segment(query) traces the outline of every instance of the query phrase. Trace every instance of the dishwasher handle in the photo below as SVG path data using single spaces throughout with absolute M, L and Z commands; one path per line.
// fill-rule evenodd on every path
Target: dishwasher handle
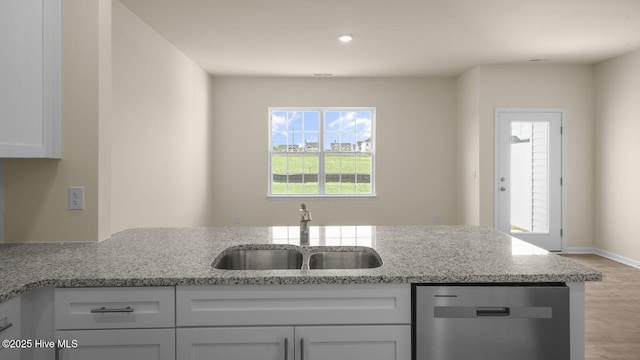
M 476 316 L 479 317 L 506 317 L 510 316 L 510 308 L 508 307 L 477 307 L 476 310 Z

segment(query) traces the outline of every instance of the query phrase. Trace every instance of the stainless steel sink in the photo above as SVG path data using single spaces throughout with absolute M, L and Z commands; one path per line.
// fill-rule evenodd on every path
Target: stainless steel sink
M 310 255 L 309 260 L 309 269 L 357 269 L 376 268 L 382 266 L 382 261 L 378 254 L 372 251 L 358 250 L 348 250 L 346 251 L 331 251 L 317 252 Z
M 214 261 L 212 265 L 215 269 L 234 270 L 265 270 L 288 269 L 301 269 L 303 262 L 303 254 L 298 250 L 283 248 L 255 249 L 236 248 L 229 248 L 220 254 Z

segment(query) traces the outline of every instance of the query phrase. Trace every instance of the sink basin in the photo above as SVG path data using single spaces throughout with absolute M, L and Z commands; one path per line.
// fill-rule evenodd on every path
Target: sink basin
M 309 258 L 309 269 L 355 269 L 376 268 L 382 266 L 382 261 L 376 253 L 370 251 L 358 250 L 351 250 L 347 251 L 330 251 L 313 253 Z
M 215 269 L 234 270 L 265 270 L 288 269 L 301 269 L 303 261 L 303 254 L 297 250 L 280 248 L 260 249 L 230 248 L 221 253 L 214 261 L 212 265 Z

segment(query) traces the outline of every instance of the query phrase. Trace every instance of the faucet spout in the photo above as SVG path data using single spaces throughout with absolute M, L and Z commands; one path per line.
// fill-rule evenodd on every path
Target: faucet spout
M 306 204 L 302 203 L 300 210 L 300 245 L 309 245 L 309 227 L 308 223 L 312 220 L 310 211 L 306 208 Z

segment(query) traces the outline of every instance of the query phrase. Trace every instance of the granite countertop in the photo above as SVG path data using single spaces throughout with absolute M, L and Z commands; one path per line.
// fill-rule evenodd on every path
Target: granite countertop
M 542 250 L 490 228 L 473 226 L 337 226 L 333 227 L 311 227 L 311 246 L 365 246 L 375 248 L 384 262 L 380 268 L 352 270 L 270 270 L 234 271 L 213 269 L 210 264 L 216 256 L 229 246 L 252 244 L 299 244 L 298 227 L 163 228 L 130 229 L 114 234 L 110 239 L 95 243 L 0 244 L 0 302 L 33 289 L 48 287 L 136 286 L 206 285 L 241 284 L 339 284 L 362 283 L 521 283 L 598 281 L 603 277 L 600 273 L 561 257 Z

